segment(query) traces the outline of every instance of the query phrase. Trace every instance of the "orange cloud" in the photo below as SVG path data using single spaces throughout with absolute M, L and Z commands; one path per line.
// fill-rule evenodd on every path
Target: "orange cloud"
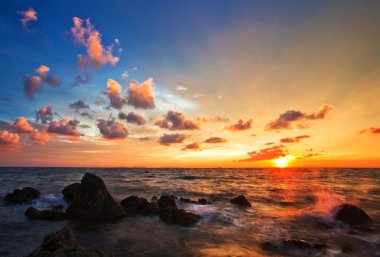
M 71 139 L 75 139 L 81 135 L 81 134 L 77 129 L 77 127 L 79 123 L 79 121 L 75 120 L 71 120 L 70 118 L 66 117 L 62 119 L 58 121 L 59 120 L 54 120 L 49 123 L 46 128 L 46 131 L 53 134 L 71 136 Z
M 361 131 L 359 132 L 362 133 L 369 133 L 376 134 L 380 134 L 380 128 L 372 127 L 369 128 Z
M 29 123 L 27 119 L 22 116 L 15 121 L 15 122 L 11 124 L 11 127 L 18 133 L 31 133 L 35 130 L 34 129 Z
M 177 133 L 175 134 L 165 134 L 159 138 L 158 142 L 162 145 L 166 145 L 167 146 L 174 143 L 182 143 L 187 137 L 186 135 Z
M 18 11 L 19 15 L 20 13 L 22 17 L 20 20 L 25 30 L 28 30 L 27 24 L 32 21 L 34 21 L 38 20 L 37 13 L 34 9 L 30 8 L 24 11 Z
M 188 150 L 197 151 L 202 151 L 201 145 L 197 142 L 193 142 L 195 143 L 192 143 L 188 145 L 187 144 L 184 148 L 180 149 L 184 151 Z
M 155 124 L 162 128 L 165 128 L 171 130 L 192 130 L 199 129 L 200 127 L 199 122 L 196 122 L 192 120 L 186 118 L 185 115 L 180 112 L 168 111 L 166 115 L 155 122 Z
M 230 120 L 229 118 L 225 118 L 220 116 L 212 116 L 210 117 L 206 115 L 200 115 L 202 116 L 198 116 L 196 119 L 201 122 L 210 122 L 214 123 L 225 122 L 229 122 Z
M 153 89 L 152 88 L 153 82 L 153 78 L 148 78 L 148 79 L 139 85 L 134 81 L 132 81 L 129 88 L 128 89 L 127 103 L 132 106 L 136 108 L 147 109 L 151 109 L 155 108 L 154 95 Z
M 233 131 L 239 131 L 246 130 L 251 128 L 253 124 L 253 119 L 251 119 L 245 122 L 241 119 L 239 119 L 237 123 L 229 126 L 226 126 L 225 129 Z
M 206 143 L 222 143 L 227 142 L 227 140 L 223 138 L 217 137 L 211 137 L 207 139 L 203 142 Z
M 112 79 L 108 79 L 107 82 L 107 88 L 106 92 L 105 92 L 108 97 L 110 101 L 110 106 L 116 109 L 121 109 L 126 102 L 124 98 L 121 95 L 122 90 L 122 86 L 119 83 Z
M 98 119 L 98 123 L 97 125 L 102 136 L 107 139 L 123 139 L 127 137 L 128 135 L 128 130 L 126 124 L 123 122 L 116 121 L 114 118 L 111 118 L 107 120 L 103 119 Z
M 283 157 L 287 155 L 287 150 L 281 145 L 277 146 L 275 146 L 263 149 L 256 151 L 248 152 L 249 158 L 245 159 L 239 160 L 240 162 L 255 161 L 259 161 L 276 159 L 280 157 Z
M 0 144 L 8 144 L 6 145 L 18 144 L 20 138 L 18 134 L 12 133 L 8 131 L 4 130 L 2 131 L 0 131 Z
M 44 144 L 49 141 L 50 137 L 49 133 L 45 132 L 47 131 L 42 131 L 40 132 L 36 130 L 31 134 L 30 139 L 33 141 L 37 143 Z
M 280 142 L 283 143 L 293 143 L 300 142 L 300 140 L 306 138 L 310 138 L 310 136 L 308 135 L 301 135 L 303 136 L 299 136 L 292 138 L 288 137 L 280 139 Z
M 85 46 L 87 52 L 87 56 L 78 55 L 80 67 L 89 67 L 87 66 L 95 67 L 99 67 L 108 63 L 111 65 L 115 65 L 119 61 L 119 57 L 112 56 L 112 46 L 110 47 L 104 48 L 101 42 L 101 36 L 99 32 L 95 30 L 89 19 L 85 19 L 85 25 L 83 24 L 83 20 L 77 17 L 74 17 L 73 20 L 74 25 L 71 29 L 72 34 L 75 42 Z

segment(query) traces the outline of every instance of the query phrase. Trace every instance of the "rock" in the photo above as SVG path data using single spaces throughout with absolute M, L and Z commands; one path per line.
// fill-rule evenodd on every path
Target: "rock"
M 163 195 L 163 197 L 162 195 L 158 201 L 157 201 L 159 209 L 160 208 L 164 208 L 175 207 L 175 208 L 177 207 L 176 200 L 175 196 Z
M 281 249 L 279 245 L 271 242 L 265 242 L 260 245 L 263 250 L 266 251 L 275 252 L 279 252 Z
M 75 243 L 75 239 L 74 235 L 72 231 L 66 227 L 65 227 L 60 230 L 52 234 L 45 237 L 41 246 L 35 250 L 30 254 L 26 257 L 113 257 L 113 255 L 98 249 L 83 247 L 76 247 Z
M 370 224 L 372 220 L 366 212 L 360 208 L 354 205 L 350 204 L 344 204 L 337 207 L 336 212 L 334 216 L 335 220 L 342 222 L 354 227 L 364 227 Z
M 62 194 L 63 194 L 65 200 L 70 201 L 71 201 L 75 198 L 74 197 L 78 192 L 80 187 L 80 183 L 74 183 L 67 186 L 62 190 Z
M 4 198 L 4 199 L 6 202 L 14 204 L 26 202 L 36 198 L 40 197 L 40 192 L 34 188 L 32 187 L 25 187 L 21 190 L 17 189 L 12 192 L 13 193 L 8 193 Z
M 149 204 L 145 206 L 140 212 L 141 215 L 145 216 L 154 215 L 158 214 L 158 204 L 155 202 L 150 202 L 152 203 L 147 203 Z
M 286 239 L 288 240 L 284 240 L 283 245 L 284 243 L 284 248 L 287 249 L 295 248 L 299 250 L 305 250 L 312 249 L 313 247 L 312 245 L 307 242 L 303 240 L 291 239 Z
M 157 201 L 158 199 L 158 197 L 157 196 L 153 196 L 151 199 L 151 201 Z
M 187 198 L 182 198 L 182 196 L 179 200 L 182 202 L 187 203 L 196 204 L 197 202 Z
M 112 196 L 108 191 L 106 186 L 103 180 L 99 177 L 95 175 L 90 173 L 86 173 L 82 179 L 79 189 L 77 193 L 68 207 L 66 211 L 68 217 L 75 219 L 84 220 L 92 219 L 95 220 L 114 220 L 122 218 L 125 214 L 124 209 L 116 202 Z
M 190 226 L 196 223 L 200 218 L 200 216 L 194 213 L 186 211 L 187 210 L 180 209 L 173 207 L 169 207 L 171 208 L 165 208 L 160 210 L 159 213 L 161 219 L 168 223 L 173 224 L 184 226 Z
M 56 205 L 52 206 L 53 209 L 58 210 L 63 210 L 64 208 L 65 207 L 61 204 Z
M 138 213 L 146 207 L 149 203 L 145 198 L 141 198 L 137 196 L 130 196 L 122 200 L 120 204 L 121 204 L 127 214 L 134 214 Z
M 31 219 L 35 219 L 54 220 L 62 220 L 66 218 L 66 213 L 63 212 L 58 210 L 43 210 L 41 211 L 33 207 L 29 207 L 25 212 L 25 216 Z
M 244 195 L 240 195 L 234 198 L 230 201 L 231 203 L 242 207 L 251 207 L 251 203 L 248 201 Z
M 208 200 L 204 198 L 200 198 L 199 200 L 198 198 L 198 203 L 204 205 L 209 204 Z

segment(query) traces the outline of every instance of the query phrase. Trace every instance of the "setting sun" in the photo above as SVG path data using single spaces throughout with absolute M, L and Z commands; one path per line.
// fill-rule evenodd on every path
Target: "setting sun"
M 276 164 L 277 167 L 283 168 L 287 166 L 288 164 L 289 159 L 286 157 L 280 157 L 280 158 L 273 160 Z

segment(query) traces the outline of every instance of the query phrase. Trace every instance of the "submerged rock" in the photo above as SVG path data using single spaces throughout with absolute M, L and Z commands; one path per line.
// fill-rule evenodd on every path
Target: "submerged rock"
M 177 207 L 176 200 L 175 196 L 164 195 L 162 196 L 161 196 L 157 202 L 158 203 L 158 207 L 161 208 Z
M 35 219 L 54 220 L 62 220 L 66 218 L 66 213 L 63 212 L 58 210 L 43 210 L 41 211 L 33 207 L 29 207 L 25 212 L 25 216 L 31 219 Z
M 159 213 L 161 219 L 168 223 L 173 224 L 184 226 L 190 226 L 196 223 L 200 218 L 200 216 L 194 213 L 186 211 L 187 210 L 180 209 L 173 207 L 169 207 L 171 208 L 165 208 L 160 210 Z
M 67 186 L 62 190 L 62 194 L 63 194 L 65 200 L 70 201 L 71 201 L 75 198 L 74 197 L 78 192 L 80 187 L 80 183 L 74 183 Z
M 244 195 L 240 195 L 234 198 L 230 201 L 231 203 L 242 207 L 251 207 L 251 204 Z
M 334 216 L 335 220 L 345 223 L 351 226 L 356 227 L 366 226 L 370 224 L 372 220 L 366 212 L 360 208 L 354 205 L 350 204 L 344 204 L 339 206 L 338 205 L 336 212 Z
M 26 257 L 113 257 L 113 255 L 98 249 L 81 247 L 76 247 L 74 234 L 71 230 L 65 227 L 58 231 L 45 237 L 40 247 L 35 250 L 30 254 Z
M 32 187 L 25 187 L 21 190 L 19 189 L 15 189 L 12 193 L 8 193 L 4 198 L 4 200 L 8 203 L 16 204 L 19 203 L 27 202 L 33 199 L 39 198 L 40 196 L 40 192 L 34 188 Z
M 87 219 L 110 220 L 114 220 L 122 218 L 125 214 L 123 208 L 116 202 L 112 196 L 108 191 L 106 186 L 103 180 L 99 177 L 94 174 L 86 173 L 82 179 L 79 189 L 77 193 L 68 207 L 66 211 L 67 215 L 71 218 L 76 219 Z
M 149 203 L 145 198 L 141 198 L 137 196 L 129 196 L 120 202 L 120 203 L 124 209 L 127 214 L 136 214 L 141 212 Z

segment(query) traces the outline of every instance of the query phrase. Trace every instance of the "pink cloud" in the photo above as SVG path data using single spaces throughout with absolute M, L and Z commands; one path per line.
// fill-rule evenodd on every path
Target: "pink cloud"
M 107 139 L 123 139 L 127 137 L 128 135 L 128 130 L 126 124 L 123 122 L 116 121 L 114 118 L 111 118 L 107 120 L 103 119 L 98 119 L 98 123 L 97 125 L 102 136 Z
M 49 141 L 50 137 L 49 132 L 48 134 L 45 130 L 41 131 L 38 131 L 36 130 L 31 134 L 30 139 L 33 141 L 40 144 L 44 144 Z
M 4 130 L 0 131 L 0 144 L 11 145 L 18 144 L 20 138 L 18 134 L 12 133 L 8 131 Z
M 162 145 L 170 146 L 168 145 L 173 144 L 181 143 L 188 137 L 184 134 L 181 134 L 177 133 L 175 134 L 165 134 L 159 138 L 158 142 Z
M 11 127 L 18 133 L 31 133 L 35 130 L 29 123 L 27 119 L 21 116 L 15 122 L 11 124 Z
M 79 123 L 79 121 L 75 120 L 71 120 L 70 118 L 66 117 L 59 120 L 54 120 L 49 123 L 46 127 L 46 131 L 53 134 L 70 136 L 72 140 L 76 140 L 81 134 L 77 129 L 77 127 Z
M 108 97 L 110 101 L 110 106 L 116 109 L 122 109 L 122 108 L 126 102 L 126 101 L 121 95 L 122 90 L 122 86 L 119 83 L 112 79 L 108 79 L 107 82 L 107 89 L 105 93 Z
M 148 79 L 139 85 L 134 81 L 132 81 L 129 88 L 128 87 L 127 96 L 127 103 L 132 106 L 136 108 L 147 109 L 151 109 L 155 108 L 154 95 L 153 89 L 152 88 L 153 82 L 153 78 L 148 78 Z
M 24 11 L 18 11 L 18 13 L 22 16 L 20 20 L 22 24 L 24 29 L 27 30 L 28 30 L 28 26 L 27 25 L 29 22 L 38 20 L 37 13 L 34 9 L 30 8 Z

